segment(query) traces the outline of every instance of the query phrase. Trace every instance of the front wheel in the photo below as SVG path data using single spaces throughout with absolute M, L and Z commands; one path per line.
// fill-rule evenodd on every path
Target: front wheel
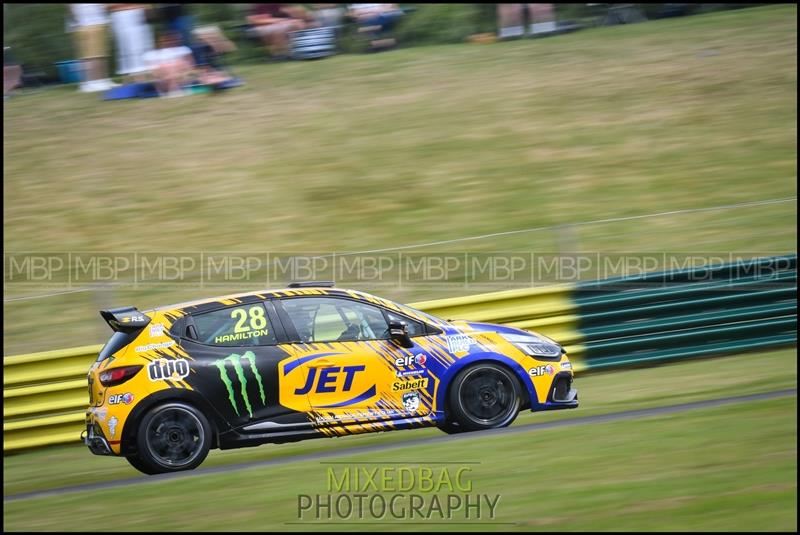
M 142 418 L 138 426 L 136 438 L 137 453 L 127 457 L 130 464 L 138 470 L 146 474 L 154 474 L 190 470 L 200 465 L 209 453 L 212 440 L 211 426 L 204 414 L 192 406 L 181 402 L 169 402 L 157 406 L 147 412 Z
M 463 432 L 464 430 L 458 423 L 447 420 L 436 425 L 442 431 L 448 434 L 457 434 Z
M 521 387 L 515 375 L 505 367 L 494 363 L 480 363 L 462 370 L 455 378 L 448 397 L 448 421 L 453 423 L 448 424 L 445 432 L 473 431 L 505 427 L 511 424 L 519 413 L 521 402 Z

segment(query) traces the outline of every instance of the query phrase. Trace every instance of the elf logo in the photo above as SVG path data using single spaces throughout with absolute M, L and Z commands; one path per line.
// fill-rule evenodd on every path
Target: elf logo
M 529 375 L 534 377 L 548 375 L 552 375 L 555 373 L 555 369 L 552 365 L 548 364 L 549 365 L 545 365 L 534 367 L 529 370 Z
M 125 393 L 123 394 L 117 394 L 109 396 L 108 402 L 110 405 L 114 405 L 122 403 L 128 405 L 133 402 L 134 397 L 132 393 Z
M 406 367 L 411 366 L 415 364 L 422 366 L 426 365 L 427 358 L 425 354 L 420 353 L 414 356 L 407 355 L 400 357 L 395 360 L 395 365 L 399 367 L 401 366 Z

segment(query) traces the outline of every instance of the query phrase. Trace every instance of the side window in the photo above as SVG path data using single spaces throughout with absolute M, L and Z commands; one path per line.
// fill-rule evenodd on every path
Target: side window
M 388 325 L 380 309 L 370 305 L 345 299 L 329 298 L 296 298 L 282 300 L 282 304 L 302 342 L 348 341 L 388 339 Z
M 201 343 L 219 346 L 242 346 L 271 345 L 276 343 L 276 337 L 268 319 L 265 307 L 261 304 L 254 304 L 227 308 L 193 316 L 196 340 Z
M 407 324 L 409 336 L 413 337 L 416 336 L 424 335 L 425 331 L 424 327 L 422 323 L 400 315 L 390 311 L 385 311 L 389 322 L 390 321 L 404 322 Z

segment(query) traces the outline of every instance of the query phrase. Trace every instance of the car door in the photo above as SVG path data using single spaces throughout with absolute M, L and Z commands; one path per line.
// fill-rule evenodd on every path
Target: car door
M 190 385 L 201 393 L 223 416 L 234 427 L 265 420 L 277 421 L 296 412 L 280 404 L 278 382 L 278 363 L 288 356 L 278 345 L 284 336 L 282 325 L 277 318 L 272 302 L 260 302 L 226 307 L 187 316 L 184 327 L 185 331 L 181 344 L 193 360 L 191 367 L 194 371 Z
M 298 296 L 283 298 L 275 303 L 296 356 L 281 372 L 282 396 L 289 398 L 305 398 L 313 412 L 313 416 L 320 425 L 335 425 L 344 421 L 366 422 L 420 416 L 428 413 L 432 405 L 435 383 L 423 372 L 428 353 L 420 347 L 403 349 L 389 339 L 388 319 L 384 310 L 380 307 L 344 297 L 321 297 Z

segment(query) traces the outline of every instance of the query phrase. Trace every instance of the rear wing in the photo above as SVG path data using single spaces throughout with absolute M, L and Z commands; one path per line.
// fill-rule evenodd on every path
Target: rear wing
M 131 333 L 142 329 L 150 323 L 151 318 L 140 312 L 134 307 L 123 307 L 114 309 L 99 311 L 102 317 L 115 332 Z

